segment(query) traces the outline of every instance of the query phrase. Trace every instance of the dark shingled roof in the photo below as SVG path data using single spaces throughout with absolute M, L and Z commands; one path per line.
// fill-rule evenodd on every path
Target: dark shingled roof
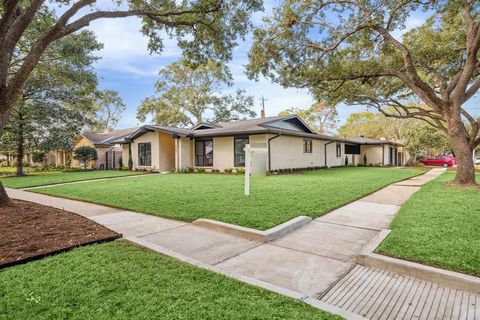
M 94 145 L 103 146 L 111 146 L 115 145 L 117 140 L 121 140 L 122 138 L 127 137 L 139 129 L 140 128 L 128 128 L 126 129 L 114 130 L 110 132 L 103 132 L 99 133 L 88 131 L 83 131 L 80 135 L 91 141 Z

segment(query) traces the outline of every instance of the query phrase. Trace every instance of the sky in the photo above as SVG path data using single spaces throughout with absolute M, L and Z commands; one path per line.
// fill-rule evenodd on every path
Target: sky
M 174 40 L 164 38 L 164 51 L 160 54 L 150 55 L 147 48 L 148 39 L 140 33 L 141 24 L 139 19 L 134 17 L 119 19 L 104 19 L 93 22 L 89 28 L 96 34 L 98 41 L 104 44 L 104 48 L 96 54 L 102 58 L 94 65 L 94 69 L 98 76 L 100 89 L 109 89 L 118 91 L 121 97 L 127 106 L 127 110 L 123 114 L 116 128 L 127 128 L 142 125 L 136 118 L 136 111 L 142 100 L 155 94 L 154 85 L 158 78 L 158 70 L 181 58 L 181 51 L 176 45 Z M 284 88 L 265 79 L 261 78 L 258 82 L 248 79 L 244 72 L 244 66 L 248 61 L 248 52 L 252 42 L 251 36 L 248 36 L 246 41 L 242 42 L 234 49 L 232 61 L 228 63 L 234 79 L 234 87 L 225 89 L 224 94 L 232 93 L 236 89 L 245 89 L 247 94 L 255 97 L 255 111 L 260 114 L 261 105 L 260 98 L 264 95 L 267 116 L 277 115 L 281 111 L 289 107 L 308 108 L 314 101 L 308 90 L 300 90 L 292 88 Z M 365 107 L 341 105 L 337 107 L 339 119 L 339 125 L 343 124 L 351 113 L 364 111 Z M 255 23 L 260 23 L 262 15 L 269 14 L 279 0 L 264 0 L 265 13 L 256 14 L 253 18 Z M 406 25 L 406 30 L 422 24 L 425 20 L 425 15 L 420 14 L 410 17 Z M 468 105 L 476 112 L 477 98 Z M 396 36 L 401 36 L 401 32 L 397 32 Z

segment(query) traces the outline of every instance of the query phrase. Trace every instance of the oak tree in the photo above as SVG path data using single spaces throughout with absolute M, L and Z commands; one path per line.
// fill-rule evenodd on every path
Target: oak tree
M 265 20 L 264 25 L 255 32 L 254 44 L 250 52 L 249 76 L 253 78 L 262 74 L 285 86 L 309 88 L 316 97 L 335 105 L 339 103 L 367 105 L 375 108 L 389 117 L 419 119 L 447 133 L 458 162 L 457 173 L 453 183 L 461 185 L 475 184 L 475 175 L 471 152 L 480 144 L 480 120 L 467 111 L 465 105 L 480 89 L 480 4 L 473 0 L 437 0 L 415 1 L 366 0 L 356 1 L 332 0 L 300 0 L 296 1 L 283 1 L 274 11 L 273 16 Z M 430 17 L 422 25 L 407 31 L 404 27 L 412 15 L 421 12 Z

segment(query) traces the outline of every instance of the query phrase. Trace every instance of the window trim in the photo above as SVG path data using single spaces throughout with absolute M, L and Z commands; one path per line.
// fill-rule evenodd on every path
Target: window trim
M 342 157 L 341 143 L 337 142 L 336 145 L 336 157 L 338 158 Z
M 137 146 L 138 165 L 138 167 L 151 167 L 152 165 L 152 159 L 151 146 L 151 142 L 145 142 L 141 143 L 138 143 Z M 141 159 L 143 159 L 144 158 L 140 156 L 141 146 L 144 145 L 149 145 L 150 147 L 150 155 L 151 156 L 147 157 L 146 152 L 144 157 L 145 159 L 145 163 L 143 164 L 141 164 Z M 145 149 L 144 149 L 145 151 L 147 150 Z M 147 161 L 148 160 L 150 161 Z
M 247 140 L 247 143 L 245 144 L 249 144 L 249 137 L 247 136 L 237 136 L 239 137 L 234 137 L 233 146 L 233 159 L 234 167 L 245 167 L 245 162 L 243 165 L 239 165 L 236 161 L 236 155 L 237 157 L 236 148 L 236 140 Z M 245 151 L 243 151 L 243 155 L 245 155 Z M 240 153 L 239 155 L 241 155 Z
M 202 140 L 195 139 L 194 152 L 194 157 L 195 167 L 213 167 L 214 148 L 214 144 L 213 139 L 200 139 Z M 212 148 L 212 160 L 211 165 L 207 165 L 206 162 L 206 152 L 205 143 L 207 142 L 211 142 Z M 203 154 L 201 155 L 197 155 L 197 143 L 201 143 L 202 145 L 202 150 Z M 198 157 L 203 157 L 203 165 L 198 165 L 197 158 Z
M 309 154 L 313 153 L 313 139 L 311 138 L 304 138 L 303 141 L 303 151 L 304 155 L 305 153 Z

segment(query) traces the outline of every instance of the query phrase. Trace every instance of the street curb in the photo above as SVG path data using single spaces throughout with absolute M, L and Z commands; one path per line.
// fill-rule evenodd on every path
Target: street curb
M 411 276 L 422 280 L 434 282 L 447 286 L 453 287 L 460 290 L 464 290 L 480 294 L 480 278 L 473 276 L 461 273 L 425 265 L 405 260 L 395 258 L 375 253 L 376 249 L 392 230 L 382 230 L 364 249 L 357 257 L 357 263 L 369 267 L 383 269 L 406 276 Z
M 263 231 L 222 222 L 208 219 L 198 219 L 192 222 L 193 225 L 204 228 L 228 234 L 254 241 L 261 242 L 270 242 L 278 239 L 298 229 L 312 221 L 312 218 L 305 216 L 299 216 L 270 229 Z
M 365 318 L 341 309 L 321 301 L 308 296 L 299 292 L 280 287 L 257 279 L 235 273 L 225 271 L 225 270 L 217 266 L 213 266 L 171 250 L 162 246 L 142 239 L 137 237 L 126 237 L 123 239 L 164 255 L 209 271 L 217 273 L 250 285 L 258 287 L 293 299 L 301 301 L 317 309 L 339 315 L 346 319 L 357 320 L 365 320 Z

